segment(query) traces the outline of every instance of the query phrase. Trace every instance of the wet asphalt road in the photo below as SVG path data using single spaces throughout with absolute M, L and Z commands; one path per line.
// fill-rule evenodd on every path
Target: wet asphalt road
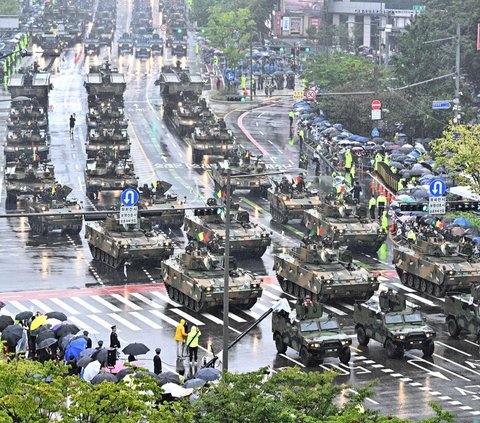
M 113 271 L 93 261 L 82 232 L 77 238 L 55 234 L 44 237 L 31 234 L 26 219 L 0 219 L 0 288 L 7 303 L 6 312 L 13 314 L 25 309 L 47 311 L 53 309 L 66 312 L 80 328 L 89 328 L 95 340 L 108 339 L 109 327 L 116 323 L 123 344 L 135 341 L 144 342 L 152 349 L 160 345 L 165 366 L 175 369 L 176 363 L 173 335 L 176 322 L 182 317 L 201 327 L 203 353 L 212 346 L 216 353 L 222 349 L 222 313 L 217 310 L 196 314 L 169 300 L 160 279 L 159 262 L 150 266 Z M 154 84 L 162 65 L 176 62 L 168 53 L 148 60 L 135 59 L 131 56 L 117 57 L 116 50 L 102 52 L 100 56 L 84 57 L 80 44 L 52 61 L 39 58 L 40 65 L 48 67 L 52 73 L 51 109 L 49 115 L 52 159 L 57 179 L 73 188 L 75 196 L 90 210 L 103 210 L 112 204 L 115 195 L 102 195 L 94 204 L 86 198 L 83 172 L 86 156 L 84 151 L 86 100 L 83 77 L 91 64 L 98 64 L 106 56 L 126 74 L 128 83 L 125 95 L 126 113 L 130 121 L 129 133 L 132 143 L 132 155 L 141 185 L 161 178 L 173 184 L 172 190 L 181 197 L 187 197 L 189 205 L 202 205 L 213 193 L 213 183 L 209 175 L 209 160 L 198 166 L 191 165 L 191 152 L 187 144 L 170 131 L 163 120 L 160 93 Z M 337 359 L 327 359 L 319 370 L 333 368 L 340 372 L 339 382 L 360 386 L 377 379 L 377 396 L 369 400 L 367 405 L 389 414 L 416 419 L 430 415 L 428 401 L 435 401 L 458 415 L 458 421 L 471 421 L 480 414 L 480 357 L 477 345 L 471 339 L 451 340 L 446 332 L 441 300 L 418 294 L 400 285 L 389 262 L 389 247 L 386 243 L 375 258 L 356 253 L 355 258 L 371 269 L 382 271 L 381 285 L 403 290 L 411 303 L 420 308 L 437 332 L 436 354 L 430 359 L 423 359 L 419 351 L 412 351 L 401 360 L 387 359 L 383 347 L 372 341 L 368 348 L 358 346 L 355 337 L 350 366 L 340 365 Z M 298 163 L 298 145 L 290 139 L 287 122 L 289 98 L 276 98 L 267 104 L 244 111 L 233 111 L 225 118 L 240 143 L 261 154 L 271 169 L 296 167 Z M 240 261 L 239 265 L 265 276 L 263 297 L 250 311 L 232 310 L 229 324 L 232 340 L 281 297 L 292 298 L 282 292 L 272 272 L 272 253 L 297 244 L 303 232 L 301 224 L 280 225 L 270 221 L 269 206 L 265 199 L 236 192 L 235 197 L 245 209 L 251 212 L 252 218 L 272 230 L 274 243 L 261 260 Z M 276 368 L 301 364 L 297 353 L 289 349 L 285 355 L 277 355 L 271 333 L 271 322 L 268 318 L 231 350 L 229 369 L 236 371 L 246 371 L 265 366 Z M 353 334 L 352 303 L 336 302 L 326 308 L 339 319 L 347 333 Z M 116 39 L 129 27 L 131 1 L 119 0 Z M 0 139 L 4 139 L 8 102 L 0 104 Z M 74 111 L 78 117 L 73 140 L 68 136 L 68 116 Z M 185 238 L 180 230 L 171 233 L 178 251 L 184 246 Z M 193 58 L 193 43 L 189 43 L 189 67 L 205 71 Z M 5 191 L 1 185 L 1 209 L 5 208 Z M 151 353 L 143 357 L 147 366 L 151 365 Z M 3 155 L 0 150 L 0 166 L 4 166 Z M 158 25 L 159 16 L 154 13 L 154 23 Z

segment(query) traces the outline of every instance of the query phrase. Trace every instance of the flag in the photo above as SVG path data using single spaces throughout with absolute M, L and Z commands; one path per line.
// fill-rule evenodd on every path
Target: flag
M 310 229 L 309 235 L 311 236 L 315 235 L 315 231 L 313 228 L 311 231 Z
M 317 227 L 316 235 L 319 236 L 321 236 L 323 233 L 323 227 L 321 226 L 319 227 Z
M 220 189 L 217 193 L 216 191 L 216 196 L 218 199 L 222 198 L 222 192 Z
M 51 191 L 51 195 L 54 195 L 56 191 L 55 188 L 55 187 L 53 184 Z
M 197 235 L 198 241 L 203 241 L 204 239 L 204 234 L 203 232 L 199 232 Z

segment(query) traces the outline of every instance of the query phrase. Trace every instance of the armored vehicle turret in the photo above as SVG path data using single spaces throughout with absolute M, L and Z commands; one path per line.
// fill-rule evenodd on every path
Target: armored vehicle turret
M 409 242 L 403 238 L 395 240 L 392 261 L 403 284 L 409 287 L 438 297 L 442 296 L 448 291 L 468 291 L 472 283 L 480 282 L 480 262 L 471 260 L 466 256 L 459 253 L 458 244 L 447 242 L 440 236 L 424 238 L 420 233 L 415 242 Z
M 455 293 L 447 293 L 444 305 L 444 311 L 446 318 L 446 322 L 449 334 L 453 337 L 458 337 L 462 331 L 467 334 L 473 334 L 478 344 L 480 344 L 480 285 L 476 284 L 471 286 L 471 291 L 469 294 Z
M 372 219 L 359 215 L 357 207 L 346 203 L 327 198 L 326 200 L 321 202 L 316 208 L 305 210 L 304 215 L 304 222 L 307 229 L 328 237 L 353 250 L 359 250 L 372 252 L 376 252 L 386 239 L 387 235 L 378 222 Z
M 333 316 L 324 312 L 322 304 L 316 304 L 307 299 L 304 303 L 301 299 L 292 311 L 287 300 L 283 300 L 282 309 L 276 309 L 272 314 L 272 332 L 278 354 L 284 354 L 289 346 L 299 353 L 303 364 L 307 366 L 321 364 L 325 357 L 338 357 L 342 364 L 348 365 L 351 357 L 350 346 L 353 340 L 341 330 L 337 321 Z
M 203 121 L 196 126 L 192 135 L 192 139 L 191 143 L 192 147 L 192 163 L 200 163 L 204 155 L 213 156 L 225 156 L 235 143 L 235 139 L 231 131 L 227 129 L 223 119 L 218 122 L 214 123 Z
M 99 100 L 116 98 L 120 100 L 123 100 L 123 95 L 126 89 L 126 80 L 124 74 L 119 73 L 117 69 L 111 68 L 110 64 L 107 60 L 103 65 L 90 68 L 90 73 L 87 74 L 85 78 L 85 85 L 89 98 L 94 97 Z
M 236 211 L 230 215 L 230 252 L 233 256 L 253 258 L 261 258 L 271 243 L 270 232 L 266 229 L 258 224 L 250 222 L 250 218 L 247 211 Z M 206 241 L 215 239 L 223 247 L 225 243 L 225 216 L 219 213 L 221 209 L 216 210 L 214 209 L 196 209 L 193 216 L 185 216 L 184 225 L 184 230 L 188 238 L 192 240 Z M 208 200 L 207 205 L 212 207 L 216 205 L 216 200 L 212 198 Z
M 214 113 L 208 107 L 204 98 L 189 98 L 184 96 L 182 101 L 179 102 L 176 109 L 172 111 L 170 121 L 177 132 L 181 135 L 188 135 L 193 132 L 196 124 L 203 119 L 205 120 L 212 119 Z
M 5 176 L 7 196 L 7 201 L 16 201 L 19 196 L 32 195 L 36 194 L 39 195 L 46 190 L 51 190 L 55 183 L 53 164 L 49 163 L 29 162 L 25 159 L 14 162 L 7 162 L 5 169 Z
M 126 159 L 130 157 L 130 149 L 131 143 L 126 129 L 115 128 L 109 129 L 99 127 L 89 130 L 86 142 L 86 152 L 88 158 L 95 158 L 99 150 L 104 149 L 111 149 L 113 152 L 114 159 Z
M 340 250 L 337 243 L 330 244 L 326 241 L 316 237 L 308 236 L 303 239 L 301 246 L 292 248 L 289 252 L 274 254 L 274 269 L 283 292 L 302 298 L 309 294 L 313 300 L 320 302 L 342 298 L 351 299 L 369 299 L 379 287 L 377 278 L 366 270 L 353 264 L 351 257 L 345 250 Z
M 388 290 L 380 293 L 378 298 L 374 297 L 364 303 L 355 303 L 354 308 L 354 320 L 358 341 L 361 346 L 367 346 L 371 338 L 385 346 L 388 358 L 401 358 L 406 350 L 421 349 L 426 357 L 430 357 L 434 352 L 434 341 L 436 333 L 424 320 L 419 311 L 407 307 L 404 295 Z
M 162 262 L 162 278 L 170 298 L 197 312 L 223 304 L 224 284 L 224 278 L 223 255 L 209 252 L 206 247 L 198 248 L 194 243 L 190 243 L 182 254 Z M 235 266 L 231 263 L 229 275 L 229 304 L 242 308 L 249 309 L 255 304 L 262 293 L 261 280 L 257 280 L 249 273 Z
M 90 222 L 85 225 L 85 237 L 89 245 L 93 258 L 100 261 L 113 268 L 118 268 L 123 266 L 126 261 L 136 264 L 143 263 L 153 263 L 158 266 L 160 261 L 169 257 L 173 252 L 173 245 L 171 240 L 163 233 L 152 230 L 150 222 L 146 219 L 140 217 L 140 225 L 121 225 L 117 216 L 109 215 L 105 221 L 94 222 Z
M 58 184 L 53 187 L 46 190 L 40 196 L 36 195 L 27 199 L 25 203 L 25 212 L 35 214 L 44 214 L 42 215 L 28 216 L 29 225 L 34 233 L 45 235 L 52 231 L 60 231 L 63 233 L 71 235 L 78 235 L 82 228 L 83 220 L 83 216 L 77 213 L 81 210 L 79 203 L 74 199 L 67 198 L 72 191 L 70 187 Z
M 31 99 L 35 98 L 43 108 L 48 109 L 48 96 L 49 92 L 52 88 L 50 81 L 50 73 L 46 72 L 39 72 L 38 65 L 34 64 L 34 66 L 30 68 L 23 68 L 19 70 L 19 73 L 13 74 L 9 80 L 8 87 L 8 91 L 10 92 L 12 99 L 20 97 L 26 97 Z
M 108 128 L 115 128 L 126 129 L 128 126 L 128 121 L 125 116 L 124 112 L 123 101 L 113 100 L 108 100 L 97 104 L 93 107 L 90 107 L 86 117 L 87 126 L 89 129 L 101 127 Z
M 274 181 L 275 186 L 268 189 L 267 194 L 270 205 L 270 210 L 273 220 L 280 223 L 285 224 L 294 219 L 303 219 L 305 210 L 311 209 L 317 207 L 320 203 L 320 198 L 317 191 L 309 189 L 306 186 L 303 176 L 299 175 L 290 183 L 285 176 L 280 183 Z
M 32 128 L 46 129 L 48 122 L 48 115 L 44 107 L 40 105 L 37 99 L 29 100 L 17 101 L 12 100 L 12 104 L 10 108 L 9 118 L 7 120 L 7 127 L 9 130 L 20 129 L 24 129 L 24 130 Z

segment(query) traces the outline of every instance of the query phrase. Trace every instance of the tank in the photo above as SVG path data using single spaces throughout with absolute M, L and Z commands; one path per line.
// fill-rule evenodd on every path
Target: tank
M 444 313 L 446 317 L 446 322 L 448 331 L 451 337 L 457 338 L 462 333 L 469 335 L 474 335 L 476 342 L 480 344 L 480 284 L 471 285 L 471 293 L 447 293 L 444 305 Z
M 118 54 L 119 56 L 125 54 L 132 54 L 133 52 L 134 41 L 130 33 L 123 33 L 119 40 L 118 41 Z
M 105 61 L 101 66 L 90 66 L 90 72 L 85 77 L 85 87 L 90 100 L 93 97 L 100 100 L 115 98 L 122 99 L 126 88 L 126 80 L 123 74 L 119 73 L 117 69 L 111 67 L 109 62 Z
M 103 101 L 90 107 L 86 116 L 86 120 L 88 129 L 100 127 L 108 129 L 115 128 L 126 129 L 128 126 L 128 121 L 125 116 L 124 112 L 123 101 L 111 99 L 113 100 Z
M 319 206 L 321 202 L 317 190 L 306 189 L 303 178 L 297 177 L 293 180 L 296 182 L 290 182 L 284 177 L 280 183 L 274 181 L 274 187 L 267 189 L 267 195 L 270 206 L 270 210 L 273 220 L 279 223 L 286 224 L 291 220 L 296 219 L 303 220 L 305 210 L 311 209 Z
M 130 157 L 130 152 L 131 142 L 126 129 L 98 127 L 90 130 L 89 131 L 86 142 L 86 152 L 88 158 L 95 158 L 99 150 L 104 149 L 111 149 L 115 159 L 126 159 Z
M 48 97 L 49 92 L 53 87 L 50 82 L 50 73 L 46 72 L 40 72 L 37 64 L 35 64 L 29 68 L 23 68 L 19 70 L 19 73 L 13 74 L 9 80 L 8 86 L 8 90 L 10 93 L 13 100 L 20 97 L 26 97 L 30 99 L 35 98 L 40 104 L 42 106 L 48 109 Z
M 164 284 L 171 299 L 197 312 L 223 304 L 224 286 L 224 279 L 223 254 L 209 252 L 206 247 L 198 247 L 191 242 L 183 253 L 162 262 L 161 271 Z M 244 309 L 250 309 L 262 295 L 261 280 L 257 280 L 248 272 L 236 267 L 232 264 L 229 275 L 229 304 Z
M 386 239 L 387 235 L 377 221 L 366 217 L 366 212 L 361 217 L 359 210 L 356 206 L 328 199 L 315 208 L 304 211 L 304 223 L 307 229 L 328 237 L 353 250 L 358 250 L 372 252 L 376 252 L 381 246 Z
M 108 266 L 116 269 L 121 267 L 127 262 L 135 264 L 151 263 L 158 266 L 161 260 L 168 258 L 173 252 L 173 242 L 163 233 L 152 230 L 150 222 L 144 218 L 140 218 L 140 225 L 123 225 L 119 223 L 118 216 L 112 215 L 108 215 L 105 221 L 93 222 L 86 223 L 85 228 L 85 237 L 89 245 L 90 250 L 94 259 L 100 261 Z
M 235 139 L 231 131 L 227 129 L 224 121 L 220 120 L 218 123 L 214 123 L 203 121 L 196 126 L 192 134 L 191 147 L 192 145 L 192 159 L 193 163 L 200 163 L 205 155 L 212 156 L 223 156 L 227 155 L 229 150 L 235 145 Z
M 291 310 L 288 301 L 284 300 L 284 308 L 275 310 L 272 314 L 272 332 L 278 354 L 285 354 L 289 347 L 298 352 L 302 362 L 306 366 L 322 364 L 325 357 L 338 357 L 342 364 L 348 365 L 351 357 L 350 348 L 353 340 L 342 331 L 336 319 L 330 314 L 324 312 L 322 305 L 309 302 L 305 306 L 300 300 L 296 305 L 295 309 Z
M 190 135 L 194 130 L 196 124 L 203 119 L 211 119 L 213 116 L 213 112 L 208 107 L 204 98 L 193 98 L 183 97 L 183 100 L 179 102 L 176 109 L 172 111 L 170 121 L 177 132 L 181 135 Z
M 434 353 L 434 340 L 437 334 L 425 321 L 419 311 L 407 306 L 404 296 L 389 289 L 380 293 L 379 297 L 371 299 L 364 303 L 355 303 L 354 308 L 354 316 L 355 328 L 359 345 L 367 346 L 371 338 L 375 340 L 385 347 L 388 358 L 402 358 L 406 350 L 419 349 L 423 351 L 424 356 L 429 357 Z
M 247 150 L 242 151 L 238 150 L 230 150 L 228 157 L 228 167 L 230 168 L 231 176 L 248 175 L 248 177 L 236 178 L 231 179 L 230 190 L 230 194 L 237 190 L 247 190 L 256 195 L 266 195 L 268 190 L 271 186 L 270 179 L 266 175 L 259 175 L 267 172 L 265 163 L 262 159 L 262 155 L 255 157 Z M 213 166 L 211 175 L 215 185 L 215 191 L 220 191 L 225 192 L 227 183 L 227 163 L 221 162 Z
M 78 235 L 82 228 L 83 220 L 82 214 L 77 214 L 81 209 L 79 203 L 74 199 L 67 198 L 72 191 L 70 187 L 57 184 L 54 188 L 47 189 L 39 196 L 34 196 L 27 199 L 25 203 L 25 211 L 28 213 L 40 213 L 49 215 L 31 216 L 28 217 L 29 224 L 33 232 L 42 235 L 46 235 L 52 231 L 60 231 L 65 234 L 74 235 Z
M 403 238 L 397 238 L 394 242 L 393 257 L 392 261 L 403 284 L 416 290 L 440 297 L 448 291 L 469 291 L 472 283 L 480 282 L 480 263 L 469 259 L 464 255 L 460 254 L 458 244 L 445 241 L 441 236 L 422 239 L 419 235 L 416 242 L 409 243 Z
M 7 127 L 9 130 L 20 129 L 26 130 L 32 128 L 47 129 L 48 123 L 48 115 L 45 110 L 46 109 L 37 102 L 39 101 L 27 99 L 29 100 L 23 100 L 12 101 L 9 114 L 7 121 Z
M 52 163 L 27 162 L 26 160 L 18 160 L 20 161 L 7 163 L 5 167 L 5 176 L 7 196 L 7 201 L 16 201 L 19 196 L 32 195 L 36 194 L 39 195 L 46 190 L 51 189 L 55 186 L 54 167 Z
M 268 247 L 272 242 L 269 231 L 260 225 L 252 222 L 247 211 L 235 211 L 230 218 L 230 253 L 234 256 L 239 257 L 258 258 L 262 257 Z M 225 215 L 217 213 L 216 209 L 196 209 L 193 216 L 185 216 L 184 225 L 184 230 L 187 236 L 190 240 L 203 241 L 207 242 L 214 239 L 223 247 L 225 243 Z M 214 199 L 209 199 L 206 206 L 213 206 L 217 204 Z
M 316 237 L 309 236 L 304 239 L 299 247 L 295 247 L 287 252 L 274 255 L 274 268 L 280 285 L 283 291 L 303 299 L 308 294 L 315 301 L 337 300 L 342 298 L 352 300 L 360 299 L 364 300 L 370 298 L 379 287 L 378 278 L 366 270 L 353 264 L 351 257 L 345 250 L 340 250 L 337 243 L 331 243 Z

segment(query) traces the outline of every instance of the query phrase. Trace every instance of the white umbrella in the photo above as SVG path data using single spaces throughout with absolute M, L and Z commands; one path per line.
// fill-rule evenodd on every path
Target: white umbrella
M 97 361 L 92 361 L 94 362 L 89 363 L 84 369 L 82 377 L 83 377 L 83 379 L 89 382 L 100 372 L 101 363 Z
M 173 397 L 179 398 L 191 395 L 193 393 L 193 389 L 189 388 L 187 389 L 182 387 L 177 384 L 173 383 L 168 383 L 164 385 L 163 384 L 162 388 L 165 394 L 169 394 Z

